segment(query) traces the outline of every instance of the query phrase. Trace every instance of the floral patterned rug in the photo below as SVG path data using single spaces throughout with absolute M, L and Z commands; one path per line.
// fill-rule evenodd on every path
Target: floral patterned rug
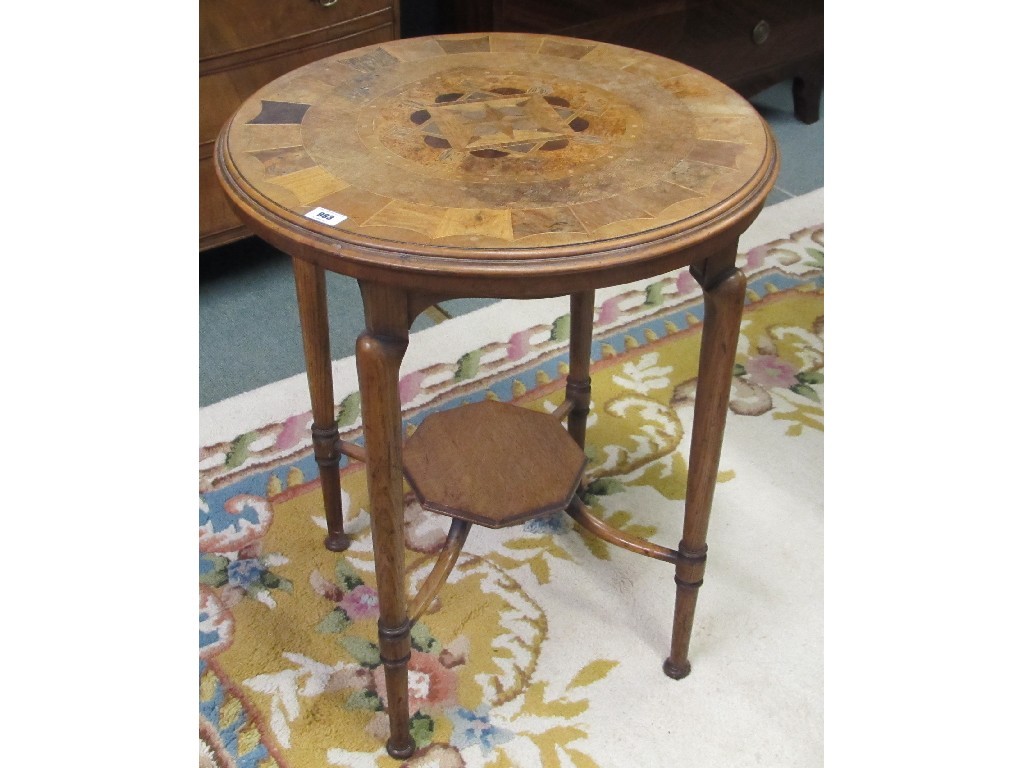
M 660 671 L 669 643 L 674 590 L 672 566 L 616 549 L 582 531 L 563 513 L 504 530 L 473 529 L 448 583 L 413 632 L 410 689 L 413 734 L 418 750 L 404 766 L 504 766 L 820 765 L 823 758 L 822 683 L 823 224 L 821 194 L 768 208 L 741 247 L 749 286 L 711 527 L 707 573 L 698 603 L 688 679 L 673 682 Z M 360 464 L 343 465 L 345 520 L 354 545 L 340 556 L 322 547 L 325 523 L 309 437 L 310 414 L 301 376 L 201 411 L 199 530 L 199 660 L 200 765 L 245 767 L 396 766 L 383 750 L 387 730 L 365 478 Z M 592 373 L 594 400 L 588 431 L 588 504 L 612 525 L 674 548 L 680 534 L 702 308 L 698 286 L 685 271 L 597 293 Z M 414 335 L 402 372 L 401 393 L 408 432 L 435 409 L 491 397 L 546 411 L 558 405 L 567 368 L 568 300 L 500 303 Z M 448 520 L 424 511 L 407 495 L 405 534 L 411 595 L 429 570 L 446 536 Z M 346 439 L 360 440 L 360 402 L 351 359 L 336 363 L 338 422 Z

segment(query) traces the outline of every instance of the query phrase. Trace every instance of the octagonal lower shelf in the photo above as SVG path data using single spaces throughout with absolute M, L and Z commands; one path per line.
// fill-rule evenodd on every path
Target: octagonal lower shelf
M 486 400 L 431 414 L 425 419 L 403 446 L 403 463 L 406 476 L 423 508 L 490 528 L 501 528 L 553 513 L 566 508 L 581 480 L 585 462 L 584 453 L 553 416 L 501 402 Z

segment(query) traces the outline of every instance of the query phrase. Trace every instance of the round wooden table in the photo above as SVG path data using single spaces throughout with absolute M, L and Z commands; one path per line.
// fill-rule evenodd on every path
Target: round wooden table
M 708 520 L 719 459 L 746 281 L 735 265 L 738 238 L 758 214 L 779 170 L 776 145 L 765 123 L 746 101 L 715 80 L 675 61 L 612 45 L 554 36 L 493 33 L 408 39 L 355 50 L 305 66 L 269 84 L 246 101 L 220 133 L 216 148 L 217 173 L 231 201 L 251 230 L 293 258 L 314 422 L 312 434 L 329 528 L 326 546 L 339 552 L 349 545 L 342 523 L 339 464 L 342 453 L 366 461 L 380 613 L 379 638 L 386 679 L 390 733 L 386 750 L 397 759 L 411 754 L 407 689 L 411 626 L 444 582 L 473 523 L 501 527 L 564 508 L 585 528 L 622 547 L 675 564 L 676 595 L 673 634 L 664 672 L 677 679 L 689 673 L 688 649 L 696 597 L 704 573 Z M 705 313 L 681 543 L 675 551 L 614 530 L 590 513 L 576 493 L 582 477 L 595 288 L 657 275 L 686 265 L 705 291 Z M 459 297 L 535 298 L 569 294 L 571 307 L 570 367 L 564 404 L 551 416 L 500 403 L 478 404 L 429 416 L 404 446 L 397 378 L 414 317 L 437 301 Z M 366 448 L 340 440 L 335 420 L 326 304 L 325 269 L 358 279 L 367 323 L 356 349 Z M 454 518 L 447 544 L 419 594 L 406 600 L 402 529 L 404 474 L 425 507 Z

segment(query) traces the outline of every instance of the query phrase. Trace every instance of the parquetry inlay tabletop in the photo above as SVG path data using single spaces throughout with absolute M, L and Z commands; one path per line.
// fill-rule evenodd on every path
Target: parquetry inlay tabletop
M 608 44 L 556 37 L 491 33 L 395 41 L 326 59 L 297 70 L 260 90 L 243 105 L 225 131 L 220 156 L 241 193 L 289 223 L 318 233 L 375 249 L 441 253 L 448 258 L 530 258 L 602 251 L 611 239 L 637 244 L 690 228 L 714 216 L 717 207 L 732 205 L 766 177 L 765 165 L 774 161 L 774 149 L 760 116 L 743 99 L 718 82 L 678 62 Z M 305 217 L 321 208 L 333 224 Z

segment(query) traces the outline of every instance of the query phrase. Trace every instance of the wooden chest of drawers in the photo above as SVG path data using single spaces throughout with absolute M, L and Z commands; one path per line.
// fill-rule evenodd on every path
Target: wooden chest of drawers
M 627 2 L 599 0 L 438 0 L 439 24 L 442 32 L 498 31 L 552 33 L 603 41 L 647 51 L 686 63 L 718 79 L 748 97 L 774 83 L 793 78 L 796 117 L 809 124 L 818 120 L 823 75 L 824 19 L 823 0 L 631 0 Z
M 217 182 L 212 161 L 213 145 L 221 126 L 247 97 L 270 81 L 302 65 L 333 54 L 398 37 L 398 5 L 394 0 L 205 0 L 200 0 L 199 117 L 199 198 L 200 250 L 234 241 L 249 234 L 230 208 Z

